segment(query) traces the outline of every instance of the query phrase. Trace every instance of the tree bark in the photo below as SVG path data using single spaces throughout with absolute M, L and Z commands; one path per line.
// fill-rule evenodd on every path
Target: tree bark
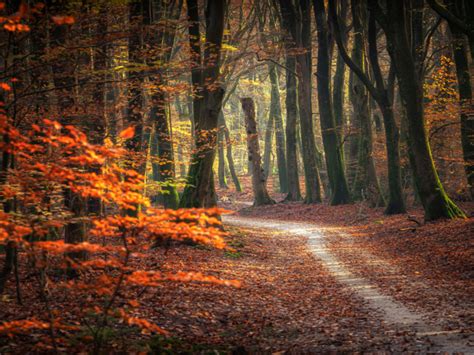
M 331 189 L 331 204 L 334 205 L 344 204 L 350 202 L 350 197 L 343 166 L 341 150 L 339 149 L 340 143 L 338 138 L 329 88 L 330 82 L 330 61 L 328 35 L 328 30 L 324 0 L 313 0 L 315 14 L 317 27 L 318 41 L 318 58 L 317 71 L 318 97 L 321 127 L 329 181 Z
M 270 110 L 265 131 L 264 142 L 263 166 L 265 180 L 268 180 L 268 178 L 271 174 L 271 164 L 272 150 L 274 131 L 274 117 L 272 114 L 271 110 Z
M 389 200 L 385 212 L 387 214 L 404 213 L 406 210 L 402 194 L 399 149 L 399 130 L 394 117 L 393 104 L 395 72 L 393 69 L 393 63 L 389 74 L 387 88 L 385 86 L 378 60 L 377 40 L 374 14 L 371 11 L 369 23 L 369 57 L 372 71 L 374 75 L 376 86 L 374 87 L 372 82 L 362 69 L 357 66 L 351 59 L 348 54 L 343 43 L 338 24 L 338 19 L 334 4 L 330 1 L 329 8 L 335 38 L 340 52 L 346 63 L 351 69 L 351 77 L 358 76 L 379 106 L 383 116 L 386 139 L 388 171 L 389 195 Z
M 338 50 L 337 57 L 336 68 L 333 80 L 333 100 L 334 114 L 338 138 L 341 143 L 343 141 L 345 120 L 344 110 L 345 82 L 345 76 L 346 66 L 343 58 Z M 341 11 L 340 15 L 341 21 L 341 37 L 343 45 L 346 46 L 348 39 L 346 25 L 347 9 L 348 7 L 347 0 L 341 0 Z M 340 149 L 343 160 L 344 160 L 344 154 L 343 145 L 341 145 Z
M 249 161 L 251 163 L 252 175 L 252 184 L 254 195 L 254 206 L 266 205 L 275 203 L 275 201 L 270 198 L 266 188 L 266 179 L 261 164 L 261 160 L 258 137 L 256 120 L 255 119 L 255 110 L 254 103 L 252 98 L 241 98 L 242 108 L 245 114 L 245 123 L 247 135 L 247 142 Z
M 370 6 L 377 20 L 384 30 L 386 35 L 389 53 L 395 66 L 402 100 L 407 113 L 407 128 L 409 155 L 417 191 L 425 211 L 425 220 L 432 220 L 442 218 L 448 218 L 465 217 L 465 215 L 447 195 L 440 181 L 434 164 L 426 134 L 424 123 L 423 98 L 423 89 L 420 74 L 416 67 L 414 55 L 408 41 L 407 28 L 409 28 L 406 15 L 406 3 L 396 1 L 387 3 L 387 14 L 383 12 L 376 0 L 369 0 Z
M 458 84 L 458 88 L 461 111 L 460 115 L 461 129 L 461 138 L 466 175 L 470 191 L 471 198 L 474 199 L 474 116 L 471 79 L 471 72 L 473 65 L 469 66 L 468 47 L 465 35 L 455 24 L 448 23 L 453 37 L 452 46 Z
M 287 166 L 285 154 L 285 135 L 283 129 L 283 122 L 281 108 L 281 104 L 279 86 L 279 80 L 276 65 L 271 64 L 269 70 L 271 85 L 271 113 L 273 114 L 275 135 L 276 154 L 278 171 L 280 192 L 283 193 L 288 193 Z
M 224 90 L 218 81 L 219 73 L 219 62 L 224 26 L 224 16 L 226 4 L 219 0 L 209 0 L 206 9 L 206 38 L 203 64 L 205 64 L 202 75 L 193 70 L 193 86 L 197 87 L 205 83 L 202 89 L 202 99 L 195 98 L 194 112 L 195 124 L 195 141 L 196 151 L 192 157 L 188 177 L 188 182 L 183 192 L 179 207 L 208 207 L 215 206 L 217 202 L 215 195 L 212 169 L 215 157 L 218 120 L 218 115 L 222 107 L 222 102 L 224 95 Z M 196 0 L 187 0 L 188 12 L 191 12 L 190 20 L 192 21 L 189 28 L 193 56 L 199 54 L 200 38 L 199 28 L 198 5 Z
M 224 143 L 224 129 L 225 131 L 224 119 L 222 109 L 219 114 L 218 122 L 218 175 L 219 187 L 226 189 L 228 189 L 226 178 L 225 146 Z
M 302 143 L 302 152 L 305 180 L 305 186 L 306 190 L 305 203 L 316 203 L 321 202 L 321 190 L 319 172 L 317 165 L 317 149 L 314 136 L 312 113 L 312 97 L 311 99 L 312 87 L 311 32 L 310 0 L 302 0 L 298 2 L 296 8 L 290 0 L 280 0 L 283 24 L 289 34 L 291 34 L 293 40 L 286 40 L 289 52 L 299 49 L 296 55 L 296 72 L 298 77 L 297 86 L 298 93 L 297 97 L 300 122 L 300 128 Z
M 294 74 L 296 67 L 296 63 L 295 58 L 287 53 L 286 56 L 286 67 L 289 68 L 286 72 L 286 125 L 285 129 L 286 137 L 286 153 L 287 169 L 288 193 L 285 200 L 288 201 L 298 201 L 302 200 L 300 189 L 298 170 L 297 139 L 297 120 L 298 116 L 296 78 Z
M 355 76 L 351 88 L 352 92 L 351 99 L 356 119 L 360 128 L 358 135 L 358 161 L 356 173 L 352 189 L 352 194 L 355 199 L 367 199 L 372 207 L 384 205 L 384 201 L 380 189 L 376 173 L 375 166 L 372 154 L 372 125 L 370 117 L 369 102 L 368 92 L 360 79 Z M 364 37 L 367 32 L 367 9 L 363 0 L 352 0 L 352 14 L 354 30 L 354 41 L 352 53 L 352 60 L 363 72 L 368 73 Z

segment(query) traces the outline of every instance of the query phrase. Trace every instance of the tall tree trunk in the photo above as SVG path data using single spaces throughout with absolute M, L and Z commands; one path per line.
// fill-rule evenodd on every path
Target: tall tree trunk
M 281 108 L 281 104 L 279 86 L 279 80 L 276 65 L 270 65 L 270 70 L 269 70 L 271 85 L 271 110 L 273 110 L 275 137 L 276 154 L 278 171 L 280 191 L 282 193 L 288 193 L 287 166 L 285 154 L 285 135 L 283 129 L 283 122 Z
M 345 119 L 344 111 L 345 81 L 345 76 L 346 66 L 341 54 L 338 51 L 337 57 L 336 68 L 333 80 L 333 100 L 334 114 L 338 137 L 339 141 L 343 142 Z M 341 11 L 340 15 L 341 21 L 341 36 L 343 45 L 346 46 L 348 39 L 346 25 L 347 10 L 348 6 L 347 0 L 341 0 Z M 342 143 L 341 144 L 340 149 L 343 160 L 344 160 L 344 152 Z
M 225 129 L 223 111 L 222 113 L 222 109 L 219 114 L 218 122 L 218 179 L 220 188 L 228 189 L 225 172 L 226 168 L 225 159 L 226 159 L 225 155 L 224 132 Z
M 348 203 L 350 201 L 350 197 L 344 170 L 341 151 L 339 148 L 340 144 L 337 133 L 330 93 L 330 61 L 328 35 L 328 30 L 324 0 L 313 0 L 315 14 L 317 27 L 318 41 L 318 58 L 317 71 L 318 97 L 321 127 L 329 181 L 331 189 L 331 204 L 336 205 Z
M 232 180 L 237 192 L 242 192 L 242 190 L 238 176 L 236 172 L 232 151 L 232 143 L 230 137 L 229 129 L 225 125 L 224 129 L 224 133 L 226 148 L 226 153 L 227 161 L 230 173 Z M 225 119 L 224 122 L 225 124 Z
M 75 63 L 71 63 L 73 56 L 71 53 L 64 53 L 54 60 L 52 67 L 53 80 L 57 95 L 57 109 L 61 116 L 61 123 L 66 124 L 74 124 L 71 117 L 72 109 L 75 103 L 73 90 L 74 80 Z M 65 188 L 63 193 L 65 207 L 71 212 L 74 219 L 66 224 L 64 237 L 66 243 L 76 244 L 86 240 L 86 226 L 84 220 L 86 209 L 86 202 L 82 197 L 77 194 L 72 192 L 69 188 Z M 62 25 L 58 26 L 54 26 L 51 35 L 51 48 L 60 48 L 65 46 L 67 41 L 68 29 L 68 25 Z M 53 14 L 63 11 L 61 8 L 64 3 L 60 2 L 55 4 L 48 10 Z M 71 253 L 69 256 L 73 258 L 80 258 L 85 257 L 85 253 Z
M 153 176 L 153 180 L 160 183 L 162 191 L 158 200 L 163 203 L 164 207 L 175 209 L 178 207 L 178 195 L 174 181 L 174 161 L 172 140 L 166 107 L 164 103 L 166 99 L 164 93 L 158 89 L 151 95 L 151 109 L 149 114 L 150 120 L 153 124 L 153 128 L 151 140 L 156 145 L 156 149 L 151 149 L 150 154 L 152 162 Z
M 474 116 L 472 92 L 471 79 L 470 71 L 474 69 L 472 63 L 470 69 L 468 53 L 468 46 L 465 35 L 454 25 L 450 24 L 450 28 L 453 38 L 452 46 L 453 50 L 458 84 L 458 88 L 461 111 L 460 115 L 461 127 L 461 138 L 463 153 L 466 174 L 470 191 L 471 198 L 474 198 Z
M 346 51 L 340 31 L 338 23 L 337 13 L 333 3 L 329 2 L 329 9 L 334 35 L 339 48 L 339 51 L 346 63 L 351 69 L 351 83 L 354 75 L 357 75 L 378 105 L 383 115 L 386 140 L 388 169 L 389 199 L 385 212 L 387 214 L 403 213 L 406 211 L 402 193 L 401 180 L 399 150 L 399 131 L 394 117 L 393 104 L 394 90 L 395 72 L 392 64 L 389 74 L 386 88 L 378 60 L 377 37 L 374 14 L 371 11 L 369 23 L 369 57 L 372 71 L 374 75 L 376 86 L 374 87 L 371 80 L 362 69 L 353 62 Z
M 176 28 L 175 22 L 171 22 L 166 29 L 161 29 L 150 38 L 154 39 L 152 44 L 158 53 L 150 58 L 150 80 L 154 85 L 150 97 L 151 104 L 149 115 L 150 126 L 152 127 L 152 141 L 156 144 L 156 148 L 150 151 L 154 179 L 161 184 L 161 190 L 159 199 L 163 204 L 165 208 L 177 209 L 179 199 L 175 184 L 175 164 L 171 131 L 171 113 L 167 108 L 170 99 L 161 88 L 166 84 L 166 72 L 162 72 L 161 68 L 157 68 L 153 66 L 155 62 L 164 63 L 169 63 L 172 57 L 173 48 L 175 40 Z M 154 12 L 147 16 L 157 21 L 162 20 L 178 21 L 181 11 L 182 1 L 171 1 L 166 4 L 159 2 L 155 4 L 156 8 Z M 144 138 L 143 151 L 148 151 L 148 143 L 149 139 Z M 151 11 L 151 7 L 149 7 L 144 11 Z
M 356 120 L 360 123 L 358 125 L 360 128 L 358 138 L 358 158 L 357 171 L 354 182 L 352 186 L 352 193 L 355 199 L 360 199 L 367 198 L 372 206 L 378 206 L 384 204 L 377 177 L 372 152 L 372 125 L 370 116 L 368 92 L 360 79 L 355 76 L 351 87 L 352 93 L 352 103 Z M 354 30 L 354 41 L 352 55 L 352 60 L 363 72 L 368 73 L 366 56 L 365 55 L 365 44 L 364 37 L 367 32 L 367 9 L 363 0 L 352 0 L 352 14 Z
M 296 72 L 298 77 L 297 86 L 298 93 L 297 98 L 300 121 L 300 129 L 302 144 L 302 152 L 305 180 L 306 195 L 305 198 L 305 203 L 316 203 L 321 201 L 321 190 L 319 172 L 317 165 L 317 149 L 314 136 L 312 113 L 312 98 L 311 100 L 312 87 L 311 83 L 312 77 L 311 42 L 311 27 L 310 0 L 304 0 L 297 2 L 296 6 L 289 0 L 279 0 L 283 23 L 285 28 L 292 38 L 286 41 L 288 53 L 297 49 L 300 51 L 296 54 Z
M 242 108 L 245 114 L 245 121 L 247 136 L 247 142 L 249 161 L 251 163 L 252 173 L 252 184 L 254 195 L 254 206 L 266 205 L 275 203 L 275 201 L 270 198 L 266 188 L 266 179 L 261 164 L 261 160 L 258 137 L 256 120 L 255 117 L 255 106 L 252 98 L 242 98 L 241 100 Z
M 131 153 L 130 167 L 141 174 L 145 175 L 146 165 L 146 151 L 143 146 L 143 142 L 147 143 L 150 136 L 150 130 L 145 128 L 143 114 L 144 104 L 143 81 L 143 74 L 136 71 L 130 70 L 128 80 L 128 98 L 126 114 L 126 125 L 134 127 L 135 133 L 133 137 L 125 142 L 126 147 Z M 129 19 L 130 23 L 128 45 L 129 63 L 138 67 L 138 64 L 143 64 L 143 47 L 144 25 L 150 21 L 148 9 L 145 5 L 148 0 L 133 0 L 129 5 Z M 141 206 L 135 206 L 134 209 L 129 209 L 125 212 L 131 216 L 137 216 Z
M 267 180 L 271 174 L 271 162 L 272 150 L 274 131 L 274 117 L 272 113 L 272 108 L 270 110 L 267 123 L 265 131 L 264 142 L 263 166 L 265 180 Z
M 202 89 L 202 101 L 195 101 L 194 111 L 195 123 L 195 139 L 196 151 L 192 157 L 188 177 L 188 183 L 185 188 L 180 203 L 180 207 L 210 207 L 216 205 L 212 168 L 215 157 L 218 120 L 218 115 L 222 107 L 224 92 L 222 86 L 218 83 L 219 69 L 219 59 L 224 27 L 224 16 L 226 4 L 219 0 L 208 0 L 206 14 L 206 37 L 204 57 L 204 70 L 197 76 L 194 68 L 193 73 L 193 86 L 198 86 L 204 83 L 207 85 Z M 192 22 L 189 27 L 190 37 L 193 55 L 199 54 L 200 40 L 198 8 L 196 0 L 187 0 L 189 17 Z
M 297 141 L 297 119 L 298 115 L 296 82 L 297 82 L 296 76 L 294 74 L 296 67 L 296 62 L 294 57 L 288 54 L 286 56 L 286 66 L 288 69 L 286 73 L 286 126 L 285 130 L 286 136 L 286 154 L 287 168 L 288 190 L 287 201 L 299 201 L 302 199 L 300 189 L 298 170 Z
M 389 53 L 395 66 L 401 95 L 407 114 L 407 127 L 409 155 L 417 191 L 425 211 L 425 220 L 431 220 L 442 218 L 466 217 L 465 215 L 447 195 L 440 181 L 434 164 L 426 134 L 424 122 L 423 99 L 423 89 L 419 71 L 415 64 L 415 59 L 409 44 L 407 30 L 408 26 L 406 14 L 406 3 L 396 1 L 387 3 L 387 14 L 383 12 L 376 0 L 369 0 L 371 8 L 377 20 L 384 30 L 386 35 Z

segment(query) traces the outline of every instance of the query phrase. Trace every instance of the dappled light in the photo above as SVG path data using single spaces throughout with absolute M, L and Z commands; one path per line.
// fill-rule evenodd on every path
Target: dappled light
M 52 353 L 231 354 L 364 353 L 474 353 L 473 299 L 474 241 L 474 114 L 472 94 L 474 4 L 468 0 L 110 0 L 0 1 L 0 354 Z

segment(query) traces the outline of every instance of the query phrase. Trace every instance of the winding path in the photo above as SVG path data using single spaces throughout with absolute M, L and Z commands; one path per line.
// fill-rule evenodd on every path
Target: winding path
M 474 347 L 467 345 L 465 339 L 461 339 L 456 332 L 444 331 L 437 326 L 424 321 L 424 314 L 414 312 L 384 293 L 375 285 L 368 280 L 356 275 L 349 270 L 348 266 L 341 262 L 326 246 L 326 236 L 318 226 L 309 223 L 274 220 L 229 215 L 223 217 L 223 222 L 228 225 L 243 228 L 267 230 L 286 233 L 306 238 L 309 248 L 313 254 L 336 279 L 365 301 L 368 307 L 374 310 L 387 324 L 392 325 L 395 329 L 400 328 L 409 329 L 415 331 L 418 337 L 429 337 L 437 351 L 453 353 L 474 353 Z

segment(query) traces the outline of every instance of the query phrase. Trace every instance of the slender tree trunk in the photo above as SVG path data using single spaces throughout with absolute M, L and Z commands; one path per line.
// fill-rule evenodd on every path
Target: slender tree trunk
M 352 103 L 356 120 L 360 128 L 358 138 L 358 159 L 357 170 L 352 188 L 352 193 L 355 199 L 360 199 L 367 198 L 372 206 L 378 206 L 384 204 L 377 177 L 372 152 L 372 125 L 370 117 L 369 100 L 368 92 L 360 79 L 354 77 L 352 88 Z M 352 4 L 353 24 L 355 33 L 352 58 L 354 63 L 364 72 L 368 73 L 365 51 L 364 37 L 367 32 L 367 16 L 365 2 L 362 0 L 352 0 Z
M 262 170 L 256 120 L 255 119 L 255 110 L 254 103 L 252 98 L 242 98 L 241 100 L 242 108 L 245 114 L 245 118 L 247 137 L 248 152 L 252 170 L 252 184 L 254 195 L 254 206 L 266 205 L 275 203 L 275 201 L 270 198 L 265 185 L 266 181 L 263 169 Z
M 462 32 L 454 25 L 450 25 L 451 32 L 453 37 L 452 45 L 457 76 L 459 97 L 461 110 L 460 116 L 461 126 L 461 138 L 463 153 L 466 174 L 470 191 L 471 198 L 474 198 L 474 112 L 473 108 L 474 106 L 472 94 L 471 78 L 467 44 L 466 38 Z
M 287 169 L 288 191 L 286 198 L 287 201 L 299 201 L 302 199 L 300 189 L 298 171 L 297 140 L 297 121 L 298 113 L 297 100 L 296 77 L 293 72 L 296 68 L 295 58 L 293 56 L 286 54 L 286 65 L 289 69 L 286 73 L 286 126 L 285 130 L 286 136 L 286 147 Z
M 318 97 L 321 127 L 329 181 L 331 189 L 331 204 L 334 205 L 344 204 L 350 202 L 350 197 L 344 170 L 341 151 L 339 148 L 340 144 L 338 138 L 329 88 L 330 82 L 330 62 L 328 36 L 328 30 L 324 0 L 313 0 L 315 16 L 316 17 L 318 40 L 318 60 L 317 71 Z
M 151 140 L 156 145 L 156 149 L 151 149 L 150 153 L 152 164 L 153 176 L 153 180 L 160 183 L 162 190 L 159 199 L 163 204 L 165 208 L 177 209 L 178 205 L 178 195 L 174 181 L 174 161 L 172 139 L 168 120 L 168 116 L 165 104 L 166 99 L 164 93 L 158 89 L 151 95 L 151 109 L 149 115 L 153 128 Z
M 271 164 L 272 150 L 274 131 L 274 116 L 271 108 L 269 114 L 265 132 L 264 143 L 263 165 L 264 175 L 267 181 L 271 173 Z
M 229 129 L 226 126 L 224 129 L 224 133 L 226 145 L 226 155 L 229 169 L 232 180 L 237 192 L 242 192 L 242 190 L 238 176 L 236 172 L 232 151 L 232 143 L 230 137 Z
M 224 139 L 224 131 L 225 129 L 223 113 L 221 109 L 218 120 L 219 121 L 218 125 L 218 179 L 220 188 L 228 189 L 226 178 L 225 150 Z
M 333 100 L 334 114 L 338 137 L 339 142 L 343 142 L 345 119 L 344 111 L 345 81 L 345 76 L 346 66 L 344 60 L 338 51 L 337 57 L 336 68 L 333 80 Z M 340 15 L 341 19 L 341 34 L 342 42 L 346 47 L 348 39 L 346 32 L 347 31 L 346 27 L 347 7 L 348 7 L 347 0 L 341 0 L 341 11 Z M 343 160 L 344 160 L 344 153 L 343 146 L 341 143 L 340 149 Z
M 270 65 L 271 94 L 271 104 L 273 111 L 274 120 L 275 138 L 276 153 L 280 190 L 283 194 L 288 192 L 287 170 L 287 166 L 285 154 L 285 135 L 283 129 L 283 122 L 281 108 L 281 103 L 279 87 L 279 80 L 276 65 Z

